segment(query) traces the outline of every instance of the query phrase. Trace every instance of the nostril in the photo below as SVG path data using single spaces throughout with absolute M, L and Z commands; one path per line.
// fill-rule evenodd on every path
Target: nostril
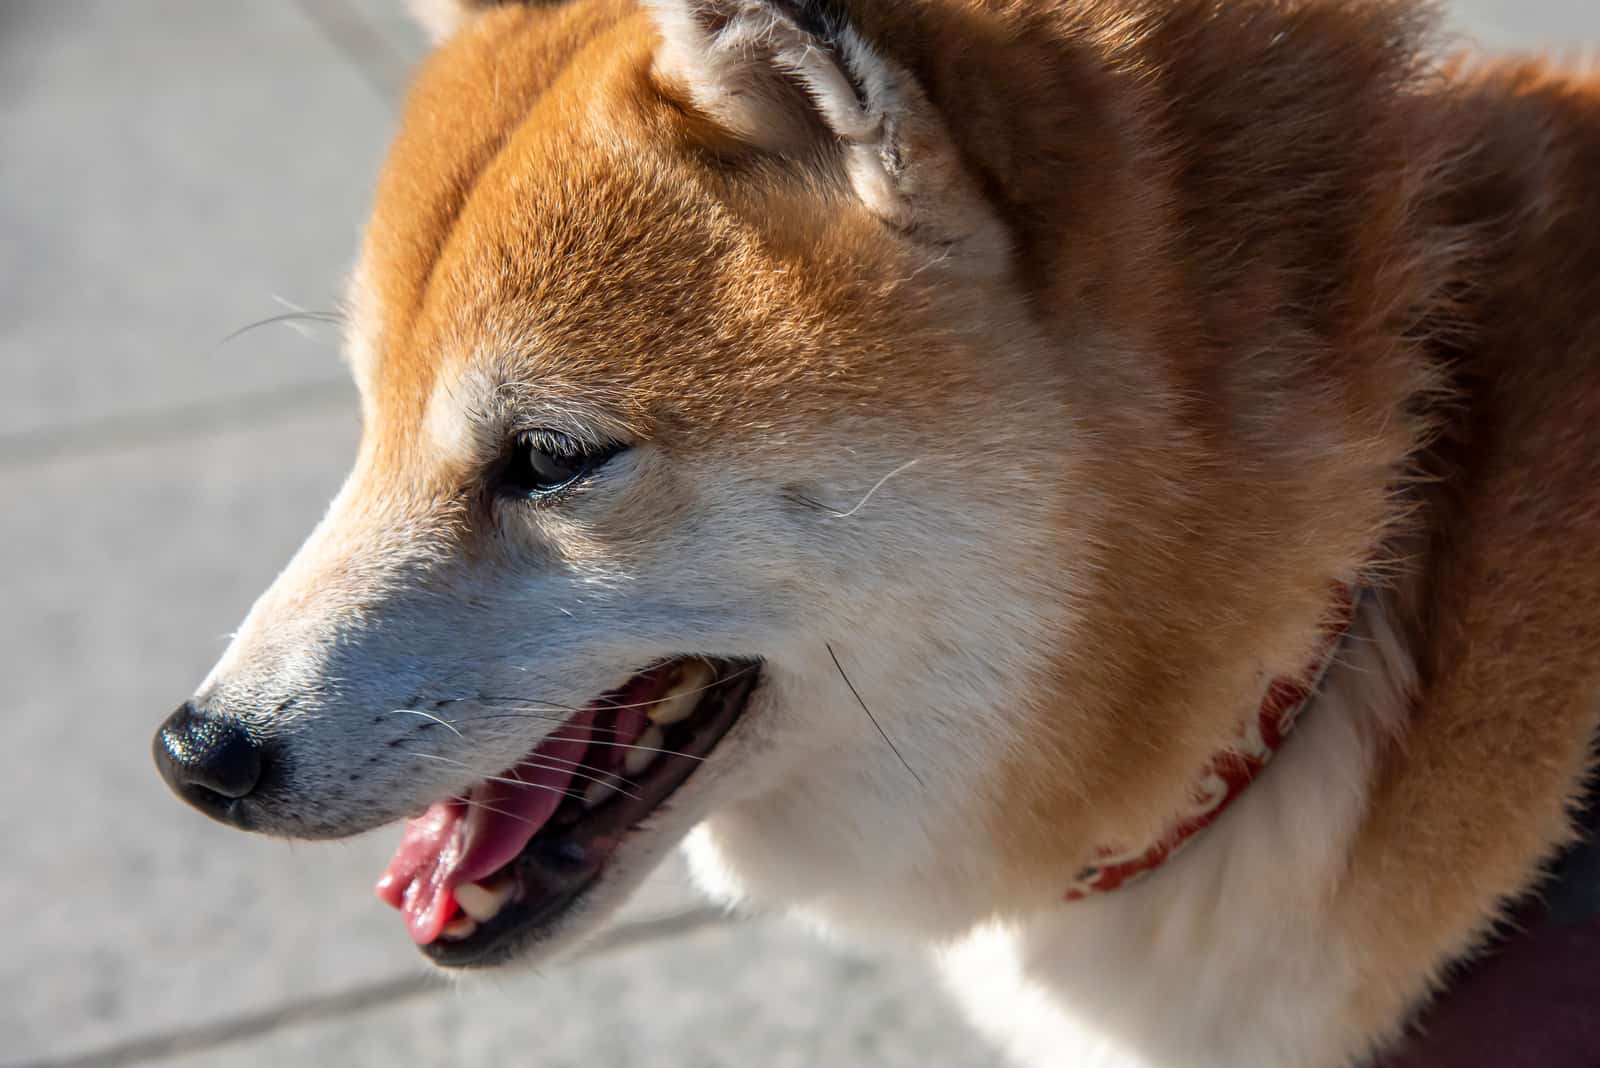
M 263 763 L 261 748 L 238 721 L 230 717 L 207 714 L 197 709 L 192 702 L 184 702 L 157 731 L 153 746 L 155 761 L 163 777 L 181 796 L 201 805 L 241 798 L 252 792 L 261 777 Z

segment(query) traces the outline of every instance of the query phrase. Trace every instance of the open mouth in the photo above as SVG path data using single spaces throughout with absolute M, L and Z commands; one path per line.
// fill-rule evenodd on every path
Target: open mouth
M 454 967 L 491 963 L 538 939 L 595 882 L 627 833 L 655 812 L 692 773 L 740 717 L 760 675 L 758 663 L 684 657 L 654 665 L 567 719 L 519 764 L 408 821 L 401 842 L 377 886 L 378 897 L 402 912 L 411 937 L 435 963 Z

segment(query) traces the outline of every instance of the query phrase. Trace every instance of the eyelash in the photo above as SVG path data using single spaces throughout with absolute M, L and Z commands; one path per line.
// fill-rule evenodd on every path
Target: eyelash
M 568 490 L 591 476 L 626 447 L 619 444 L 606 444 L 597 448 L 560 431 L 541 429 L 519 434 L 491 477 L 489 486 L 496 496 L 517 499 L 548 499 Z

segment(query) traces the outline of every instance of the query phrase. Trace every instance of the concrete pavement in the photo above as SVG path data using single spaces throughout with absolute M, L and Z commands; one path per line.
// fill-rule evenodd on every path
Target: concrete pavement
M 225 831 L 186 811 L 165 793 L 146 757 L 153 726 L 203 675 L 232 627 L 319 514 L 348 464 L 356 432 L 355 402 L 325 325 L 265 326 L 218 347 L 240 325 L 291 308 L 330 308 L 353 247 L 398 90 L 422 45 L 395 0 L 320 0 L 267 4 L 158 0 L 2 0 L 0 7 L 0 493 L 0 627 L 9 743 L 0 748 L 0 804 L 10 876 L 0 881 L 0 918 L 10 947 L 0 962 L 0 1064 L 341 1065 L 977 1065 L 992 1061 L 914 955 L 832 947 L 775 922 L 707 926 L 670 937 L 645 931 L 624 949 L 533 976 L 434 989 L 396 920 L 367 893 L 394 841 L 393 830 L 344 843 L 290 846 Z M 1459 22 L 1498 42 L 1600 45 L 1600 11 L 1591 0 L 1478 0 L 1460 5 Z M 692 906 L 681 867 L 663 869 L 627 917 L 635 921 Z

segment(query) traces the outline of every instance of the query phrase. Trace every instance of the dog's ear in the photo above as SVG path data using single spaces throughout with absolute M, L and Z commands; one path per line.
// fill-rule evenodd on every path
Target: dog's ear
M 413 15 L 426 31 L 434 43 L 441 42 L 452 34 L 465 22 L 477 13 L 498 6 L 497 0 L 407 0 Z
M 662 36 L 656 57 L 657 78 L 687 97 L 687 102 L 736 138 L 760 150 L 796 157 L 821 146 L 838 149 L 852 188 L 866 208 L 903 235 L 948 249 L 970 253 L 988 265 L 1004 257 L 1006 243 L 1002 226 L 963 165 L 940 115 L 910 72 L 874 46 L 837 0 L 645 0 Z

